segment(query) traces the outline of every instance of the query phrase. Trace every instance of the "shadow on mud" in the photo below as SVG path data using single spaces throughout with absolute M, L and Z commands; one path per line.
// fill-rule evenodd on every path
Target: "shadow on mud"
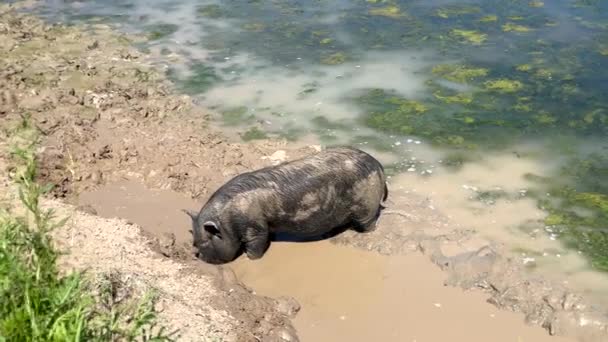
M 270 239 L 274 242 L 296 242 L 300 243 L 309 242 L 317 242 L 322 240 L 326 240 L 336 236 L 353 227 L 350 223 L 346 225 L 335 228 L 329 232 L 322 234 L 318 235 L 302 236 L 303 235 L 296 236 L 292 234 L 288 233 L 272 233 Z

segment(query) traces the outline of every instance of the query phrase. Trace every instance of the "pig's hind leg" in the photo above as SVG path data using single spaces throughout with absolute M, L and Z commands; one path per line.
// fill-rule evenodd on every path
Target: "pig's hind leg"
M 381 206 L 373 210 L 366 213 L 359 213 L 355 214 L 352 223 L 354 230 L 360 233 L 367 233 L 376 230 L 378 221 L 383 207 Z

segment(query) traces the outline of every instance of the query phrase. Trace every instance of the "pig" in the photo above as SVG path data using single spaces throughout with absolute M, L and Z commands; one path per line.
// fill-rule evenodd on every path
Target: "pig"
M 237 175 L 215 191 L 199 212 L 184 210 L 192 219 L 193 250 L 197 258 L 211 264 L 222 264 L 231 262 L 244 252 L 251 261 L 261 258 L 269 247 L 273 234 L 287 234 L 302 238 L 326 234 L 336 229 L 352 229 L 361 233 L 374 231 L 388 195 L 388 191 L 384 169 L 381 163 L 369 154 L 353 147 L 335 147 L 295 160 Z

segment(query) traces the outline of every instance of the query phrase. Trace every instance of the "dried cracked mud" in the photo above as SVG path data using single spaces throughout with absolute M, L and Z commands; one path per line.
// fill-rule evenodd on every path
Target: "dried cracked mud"
M 57 184 L 44 204 L 71 218 L 56 234 L 57 242 L 70 253 L 61 260 L 65 268 L 88 269 L 95 273 L 119 271 L 124 280 L 141 289 L 154 288 L 161 294 L 159 305 L 161 319 L 179 332 L 185 341 L 297 341 L 303 338 L 337 340 L 342 336 L 316 336 L 310 320 L 302 321 L 298 316 L 313 300 L 292 298 L 298 291 L 290 293 L 273 293 L 272 272 L 287 272 L 272 253 L 307 253 L 302 246 L 278 245 L 267 259 L 253 266 L 239 260 L 233 265 L 211 266 L 194 259 L 190 253 L 186 219 L 179 211 L 184 205 L 196 210 L 216 188 L 236 174 L 315 152 L 321 148 L 273 140 L 239 143 L 211 127 L 206 110 L 197 106 L 191 97 L 179 95 L 145 55 L 130 46 L 138 37 L 119 35 L 105 25 L 76 26 L 49 25 L 34 17 L 16 11 L 34 3 L 0 5 L 0 120 L 2 124 L 2 185 L 11 202 L 16 199 L 7 178 L 10 171 L 5 154 L 8 128 L 28 113 L 42 135 L 39 157 L 42 181 Z M 597 307 L 587 299 L 563 286 L 525 272 L 522 265 L 512 259 L 503 247 L 479 237 L 475 232 L 456 229 L 440 211 L 430 207 L 426 199 L 392 189 L 391 202 L 376 231 L 367 235 L 348 232 L 309 248 L 335 253 L 337 260 L 381 260 L 373 258 L 418 258 L 414 266 L 406 261 L 396 264 L 404 275 L 392 284 L 396 292 L 400 281 L 418 282 L 415 272 L 443 270 L 427 280 L 443 281 L 459 293 L 453 296 L 478 296 L 470 302 L 480 303 L 484 298 L 495 307 L 518 314 L 517 319 L 500 321 L 503 329 L 519 329 L 531 340 L 608 341 L 608 320 L 605 308 Z M 352 325 L 396 320 L 360 316 L 366 319 Z M 429 329 L 439 328 L 452 317 L 446 316 L 429 325 Z M 261 289 L 258 294 L 240 280 L 244 278 Z M 362 270 L 377 271 L 360 266 L 358 280 L 367 278 Z M 372 329 L 371 337 L 388 336 Z M 302 275 L 296 268 L 292 276 Z M 390 328 L 380 325 L 377 330 Z M 421 288 L 405 287 L 414 291 Z

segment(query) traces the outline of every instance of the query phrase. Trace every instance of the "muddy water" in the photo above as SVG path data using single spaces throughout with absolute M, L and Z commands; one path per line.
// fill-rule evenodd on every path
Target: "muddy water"
M 190 219 L 181 209 L 195 209 L 198 205 L 193 201 L 175 192 L 148 189 L 136 181 L 125 181 L 111 184 L 95 192 L 83 193 L 79 199 L 79 204 L 92 206 L 101 217 L 116 217 L 129 220 L 141 226 L 148 232 L 158 235 L 165 233 L 173 233 L 180 242 L 186 242 L 190 236 L 188 231 L 191 227 Z
M 590 271 L 587 261 L 580 251 L 572 250 L 565 247 L 554 232 L 543 223 L 547 213 L 539 207 L 537 200 L 528 195 L 528 191 L 536 187 L 534 183 L 526 179 L 525 174 L 545 174 L 555 165 L 542 163 L 531 157 L 526 157 L 513 153 L 504 153 L 486 156 L 484 160 L 466 164 L 457 171 L 450 171 L 443 168 L 435 168 L 433 174 L 424 176 L 417 172 L 410 172 L 393 177 L 390 182 L 395 190 L 429 197 L 432 205 L 448 216 L 453 225 L 462 229 L 473 229 L 486 239 L 500 242 L 508 246 L 515 258 L 519 258 L 530 270 L 549 278 L 564 283 L 569 287 L 587 294 L 604 307 L 608 307 L 608 274 Z M 519 151 L 534 151 L 530 146 L 520 146 Z M 551 193 L 543 193 L 544 197 L 551 199 Z
M 490 304 L 485 302 L 486 297 L 480 293 L 466 293 L 458 289 L 443 286 L 444 275 L 421 254 L 385 257 L 375 253 L 335 245 L 325 241 L 312 243 L 275 243 L 265 257 L 257 262 L 242 258 L 236 261 L 233 267 L 242 280 L 264 295 L 288 295 L 296 297 L 303 307 L 295 320 L 296 327 L 303 341 L 346 341 L 361 342 L 373 340 L 389 341 L 567 341 L 567 339 L 551 337 L 539 327 L 526 326 L 521 315 L 498 310 Z
M 465 293 L 459 289 L 442 286 L 443 274 L 423 256 L 416 254 L 403 257 L 387 256 L 321 241 L 309 243 L 276 242 L 272 244 L 266 256 L 260 260 L 252 261 L 242 257 L 230 265 L 244 282 L 261 294 L 272 296 L 286 295 L 295 297 L 303 307 L 294 322 L 303 341 L 368 341 L 373 338 L 388 341 L 554 341 L 568 341 L 567 339 L 551 337 L 542 329 L 525 325 L 521 315 L 500 311 L 486 302 L 483 293 Z M 198 208 L 198 204 L 174 192 L 147 189 L 135 181 L 123 181 L 80 196 L 79 203 L 91 205 L 101 216 L 125 218 L 139 224 L 146 230 L 155 234 L 174 233 L 179 243 L 188 243 L 189 218 L 180 210 L 184 208 Z

